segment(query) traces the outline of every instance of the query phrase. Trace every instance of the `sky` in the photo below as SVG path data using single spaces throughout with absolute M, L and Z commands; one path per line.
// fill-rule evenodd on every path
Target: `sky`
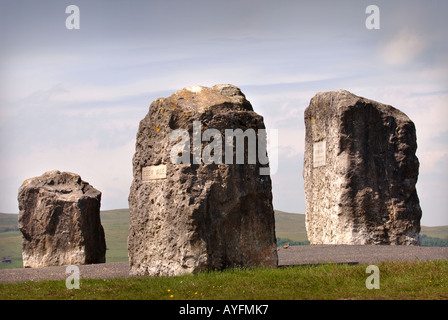
M 102 210 L 126 208 L 132 177 L 132 160 L 139 121 L 145 116 L 152 101 L 188 86 L 230 83 L 240 87 L 257 112 L 263 116 L 268 129 L 277 129 L 279 150 L 278 171 L 272 176 L 274 209 L 305 214 L 304 190 L 302 173 L 305 133 L 303 114 L 310 100 L 317 92 L 344 89 L 361 96 L 394 106 L 408 115 L 416 125 L 420 171 L 417 189 L 423 213 L 421 224 L 428 226 L 448 225 L 448 80 L 448 19 L 448 2 L 444 0 L 418 1 L 414 0 L 270 1 L 261 0 L 199 1 L 172 0 L 154 1 L 92 1 L 48 1 L 0 0 L 0 200 L 0 212 L 18 213 L 17 192 L 23 181 L 53 169 L 75 172 L 102 192 Z M 379 10 L 379 29 L 368 30 L 366 8 L 373 3 Z M 79 29 L 67 29 L 68 5 L 79 7 Z

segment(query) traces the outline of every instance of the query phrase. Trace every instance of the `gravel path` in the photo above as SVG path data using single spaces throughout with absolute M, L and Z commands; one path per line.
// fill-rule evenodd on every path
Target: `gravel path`
M 373 264 L 386 261 L 448 260 L 448 247 L 429 247 L 407 246 L 378 246 L 322 245 L 317 246 L 292 246 L 286 249 L 282 248 L 278 248 L 279 260 L 279 266 L 311 264 L 334 263 L 364 263 Z M 0 270 L 0 283 L 10 283 L 27 281 L 56 280 L 64 280 L 70 275 L 65 273 L 66 266 L 59 266 L 57 267 L 52 267 L 29 269 L 6 269 Z M 112 263 L 79 266 L 81 279 L 90 278 L 97 278 L 101 279 L 112 278 L 125 278 L 129 277 L 129 262 L 116 262 Z
M 72 273 L 65 273 L 66 270 L 66 266 L 56 266 L 54 267 L 34 268 L 6 269 L 0 270 L 0 283 L 10 283 L 28 281 L 55 280 L 64 280 Z M 125 278 L 129 277 L 129 262 L 115 262 L 113 263 L 85 265 L 80 265 L 79 267 L 81 279 L 86 278 L 97 278 L 101 279 L 112 278 Z
M 348 263 L 373 264 L 388 261 L 414 261 L 419 260 L 423 261 L 430 260 L 448 260 L 448 247 L 432 247 L 410 246 L 367 245 L 319 245 L 317 246 L 292 246 L 286 249 L 282 248 L 279 249 L 279 265 L 292 265 L 309 264 L 332 263 Z

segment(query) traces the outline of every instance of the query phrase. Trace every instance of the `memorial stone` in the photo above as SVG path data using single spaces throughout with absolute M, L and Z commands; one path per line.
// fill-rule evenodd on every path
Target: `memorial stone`
M 101 192 L 97 190 L 87 182 L 83 181 L 78 174 L 54 170 L 45 173 L 38 177 L 27 179 L 19 189 L 18 197 L 19 207 L 18 226 L 23 235 L 22 248 L 23 267 L 28 268 L 63 265 L 77 265 L 99 263 L 104 263 L 106 248 L 104 231 L 101 224 L 100 215 Z
M 313 244 L 379 244 L 418 245 L 419 241 L 421 210 L 416 189 L 419 165 L 416 155 L 417 142 L 414 123 L 402 112 L 391 106 L 357 96 L 345 90 L 317 93 L 311 100 L 305 111 L 305 120 L 306 132 L 303 176 L 304 176 L 306 204 L 306 226 L 309 241 Z
M 203 270 L 217 270 L 237 266 L 277 266 L 277 257 L 270 175 L 260 174 L 266 166 L 260 162 L 250 163 L 249 136 L 257 138 L 256 134 L 248 134 L 243 140 L 247 142 L 242 154 L 244 163 L 236 163 L 241 150 L 229 149 L 228 141 L 233 146 L 239 138 L 223 139 L 230 129 L 234 134 L 240 128 L 242 133 L 259 133 L 265 128 L 262 117 L 256 113 L 240 89 L 232 85 L 217 85 L 210 88 L 196 86 L 177 91 L 169 97 L 156 99 L 151 105 L 145 118 L 140 122 L 136 142 L 136 150 L 133 159 L 133 180 L 129 196 L 130 224 L 128 247 L 131 275 L 170 276 L 193 273 Z

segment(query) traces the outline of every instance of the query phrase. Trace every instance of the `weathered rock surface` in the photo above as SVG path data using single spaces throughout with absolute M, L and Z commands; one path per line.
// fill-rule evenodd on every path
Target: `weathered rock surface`
M 77 265 L 97 263 L 104 263 L 106 247 L 104 231 L 100 219 L 100 209 L 101 193 L 86 182 L 77 174 L 54 170 L 45 173 L 41 176 L 26 180 L 19 189 L 18 197 L 19 207 L 19 228 L 23 236 L 22 247 L 23 267 L 28 268 L 63 265 Z
M 304 171 L 306 202 L 306 224 L 309 241 L 313 244 L 384 244 L 413 245 L 419 243 L 421 210 L 415 185 L 418 177 L 419 163 L 415 154 L 417 147 L 415 125 L 405 114 L 391 106 L 360 97 L 343 90 L 333 92 L 317 93 L 311 100 L 305 112 L 306 137 L 305 142 Z
M 225 129 L 265 129 L 263 118 L 255 112 L 240 90 L 233 85 L 217 85 L 210 88 L 195 86 L 178 91 L 167 98 L 159 98 L 152 103 L 146 117 L 141 121 L 137 135 L 136 150 L 133 160 L 133 180 L 129 196 L 130 216 L 130 230 L 128 241 L 131 275 L 171 276 L 213 269 L 222 269 L 232 266 L 277 266 L 277 256 L 270 176 L 259 174 L 260 164 L 225 164 L 225 154 L 223 141 L 222 163 L 204 163 L 204 159 L 194 163 L 196 149 L 193 143 L 193 121 L 200 121 L 202 134 L 207 129 L 216 129 L 224 140 Z M 184 129 L 188 132 L 187 149 L 176 151 L 183 156 L 185 151 L 188 160 L 177 164 L 171 161 L 170 153 L 173 147 L 178 147 L 178 137 L 173 142 L 169 135 L 176 129 Z M 215 136 L 205 142 L 198 142 L 202 150 L 220 138 Z

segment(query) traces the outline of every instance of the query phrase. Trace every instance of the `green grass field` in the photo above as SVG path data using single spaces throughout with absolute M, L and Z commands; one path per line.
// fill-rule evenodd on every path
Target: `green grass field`
M 129 209 L 119 209 L 117 210 L 107 210 L 101 212 L 101 220 L 105 231 L 107 251 L 106 252 L 106 262 L 119 262 L 128 260 L 127 249 L 127 240 L 129 224 Z M 11 260 L 11 263 L 0 262 L 0 269 L 11 268 L 22 268 L 21 245 L 21 234 L 17 227 L 17 220 L 18 216 L 14 214 L 4 214 L 0 213 L 0 259 Z M 305 215 L 289 213 L 276 210 L 275 216 L 276 222 L 276 236 L 286 242 L 290 241 L 290 243 L 307 241 L 305 225 Z M 444 239 L 448 239 L 448 226 L 430 227 L 422 226 L 421 234 L 426 236 Z
M 199 300 L 247 300 L 331 299 L 448 299 L 448 261 L 434 261 L 430 262 L 391 262 L 378 264 L 379 270 L 379 289 L 366 289 L 366 279 L 371 274 L 366 274 L 366 265 L 340 265 L 330 264 L 314 266 L 301 266 L 272 269 L 232 269 L 220 272 L 207 272 L 191 275 L 176 277 L 114 279 L 103 280 L 93 279 L 80 279 L 80 289 L 67 290 L 64 280 L 54 281 L 30 282 L 11 284 L 0 284 L 0 299 L 104 299 Z

